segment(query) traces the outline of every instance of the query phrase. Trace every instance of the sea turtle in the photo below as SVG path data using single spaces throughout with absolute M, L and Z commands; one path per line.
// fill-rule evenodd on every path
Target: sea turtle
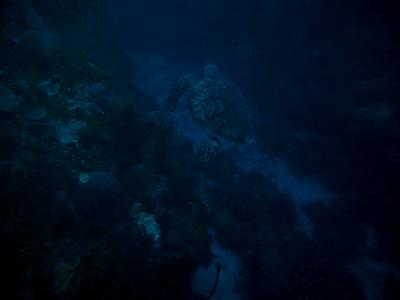
M 249 110 L 245 99 L 237 86 L 220 72 L 215 62 L 209 62 L 205 64 L 204 73 L 204 78 L 200 80 L 192 80 L 188 77 L 183 77 L 173 84 L 168 97 L 168 104 L 171 109 L 175 109 L 179 100 L 184 96 L 189 102 L 189 109 L 193 118 L 207 134 L 200 145 L 200 155 L 206 156 L 202 159 L 208 160 L 215 156 L 218 150 L 218 139 L 223 139 L 238 144 L 243 144 L 249 136 L 252 128 Z

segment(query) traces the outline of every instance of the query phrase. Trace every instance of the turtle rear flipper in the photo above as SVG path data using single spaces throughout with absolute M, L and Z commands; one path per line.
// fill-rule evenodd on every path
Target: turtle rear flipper
M 187 77 L 182 77 L 184 78 L 181 78 L 173 84 L 169 92 L 168 99 L 167 98 L 168 108 L 172 110 L 176 109 L 176 107 L 178 102 L 185 93 L 190 88 L 191 84 L 191 80 Z

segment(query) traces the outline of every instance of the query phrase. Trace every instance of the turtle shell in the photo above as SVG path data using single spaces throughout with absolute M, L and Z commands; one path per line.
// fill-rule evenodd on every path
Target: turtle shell
M 234 84 L 234 83 L 219 72 L 215 65 L 206 65 L 205 70 L 205 76 L 204 80 L 193 82 L 191 87 L 190 108 L 191 113 L 194 119 L 199 122 L 202 127 L 214 134 L 236 143 L 243 143 L 251 131 L 251 120 L 246 101 L 238 88 Z

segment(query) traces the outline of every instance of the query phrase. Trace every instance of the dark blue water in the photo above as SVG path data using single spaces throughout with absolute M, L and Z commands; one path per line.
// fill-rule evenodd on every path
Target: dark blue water
M 341 299 L 400 300 L 399 178 L 400 154 L 400 10 L 395 1 L 344 1 L 172 0 L 126 1 L 7 0 L 0 5 L 0 299 L 117 299 L 312 300 Z

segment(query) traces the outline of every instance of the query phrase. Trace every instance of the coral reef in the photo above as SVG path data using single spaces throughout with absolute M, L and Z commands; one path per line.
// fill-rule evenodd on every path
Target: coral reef
M 122 192 L 120 183 L 112 174 L 102 171 L 87 172 L 87 176 L 80 175 L 79 178 L 74 199 L 75 205 L 77 209 L 78 216 L 83 227 L 89 230 L 96 230 L 99 228 L 107 228 L 123 219 L 127 211 L 127 205 L 122 198 Z
M 140 232 L 146 236 L 150 237 L 154 244 L 155 245 L 159 245 L 161 238 L 161 230 L 159 224 L 158 224 L 154 215 L 146 213 L 141 210 L 141 206 L 137 203 L 131 207 L 130 212 L 130 217 L 134 219 L 135 225 Z
M 353 200 L 365 188 L 361 179 L 353 188 L 342 174 L 351 165 L 342 155 L 355 134 L 360 145 L 351 150 L 364 171 L 356 175 L 369 179 L 385 173 L 386 169 L 364 156 L 370 138 L 378 140 L 374 153 L 387 157 L 391 167 L 396 165 L 398 155 L 395 147 L 383 150 L 387 137 L 397 142 L 398 107 L 384 86 L 395 80 L 360 79 L 351 87 L 346 85 L 346 97 L 356 97 L 359 101 L 350 107 L 322 102 L 317 89 L 325 89 L 331 81 L 331 68 L 325 82 L 319 86 L 312 80 L 294 84 L 279 72 L 258 76 L 256 69 L 274 64 L 266 60 L 255 61 L 254 75 L 242 81 L 245 69 L 240 63 L 252 63 L 259 58 L 261 44 L 236 40 L 235 63 L 229 66 L 223 57 L 216 56 L 239 85 L 251 92 L 249 87 L 272 80 L 268 88 L 261 84 L 257 87 L 263 100 L 291 89 L 289 85 L 303 86 L 317 95 L 308 106 L 294 94 L 284 95 L 299 102 L 284 113 L 308 122 L 308 126 L 291 131 L 277 121 L 274 126 L 263 126 L 267 146 L 257 143 L 247 102 L 237 85 L 223 74 L 214 62 L 205 63 L 203 75 L 180 77 L 199 62 L 186 65 L 160 53 L 147 54 L 155 72 L 138 72 L 139 64 L 146 64 L 146 57 L 121 51 L 114 35 L 120 19 L 107 20 L 107 7 L 116 3 L 103 0 L 66 1 L 19 0 L 0 3 L 0 235 L 1 293 L 10 299 L 177 299 L 354 299 L 377 298 L 399 287 L 399 273 L 396 267 L 380 258 L 387 252 L 398 258 L 397 246 L 386 241 L 387 250 L 378 251 L 378 244 L 385 240 L 375 228 L 367 248 L 363 239 L 364 227 L 353 221 Z M 326 172 L 324 180 L 343 190 L 344 199 L 325 206 L 317 201 L 326 195 L 301 181 L 286 166 L 263 153 L 273 136 L 285 145 L 272 150 L 296 162 L 310 160 L 318 167 L 321 155 L 338 162 L 334 173 Z M 313 128 L 331 108 L 338 108 L 330 132 L 341 126 L 346 139 L 339 151 L 330 137 L 322 136 Z M 388 184 L 381 182 L 373 194 L 378 212 L 382 203 L 394 207 L 397 189 L 386 190 L 396 179 L 394 166 Z M 138 76 L 153 77 L 156 83 L 146 90 L 139 86 Z M 393 236 L 398 235 L 395 221 L 380 226 L 391 230 Z M 320 54 L 313 50 L 313 59 L 325 60 L 330 52 Z M 213 12 L 229 2 L 209 3 Z M 286 99 L 277 98 L 274 103 L 257 103 L 269 108 Z M 364 101 L 370 93 L 375 93 L 383 99 Z M 315 106 L 321 109 L 309 120 L 309 109 Z M 143 28 L 136 28 L 150 40 L 155 41 Z M 166 100 L 168 88 L 174 78 L 181 78 L 172 85 Z M 394 127 L 387 136 L 380 129 Z M 387 87 L 394 94 L 398 85 Z M 164 13 L 156 5 L 152 12 Z M 364 126 L 371 126 L 374 132 L 365 131 Z M 381 193 L 391 194 L 388 201 Z M 370 220 L 377 220 L 372 210 Z M 179 126 L 189 124 L 187 131 Z M 266 118 L 261 122 L 276 122 Z M 304 226 L 299 231 L 299 219 Z M 353 68 L 362 69 L 366 63 Z M 347 127 L 353 130 L 345 135 Z
M 79 132 L 84 128 L 86 124 L 82 121 L 76 120 L 77 119 L 72 119 L 67 122 L 68 123 L 63 123 L 60 121 L 55 121 L 53 126 L 54 126 L 56 133 L 57 139 L 61 147 L 68 147 L 72 146 L 79 147 Z

